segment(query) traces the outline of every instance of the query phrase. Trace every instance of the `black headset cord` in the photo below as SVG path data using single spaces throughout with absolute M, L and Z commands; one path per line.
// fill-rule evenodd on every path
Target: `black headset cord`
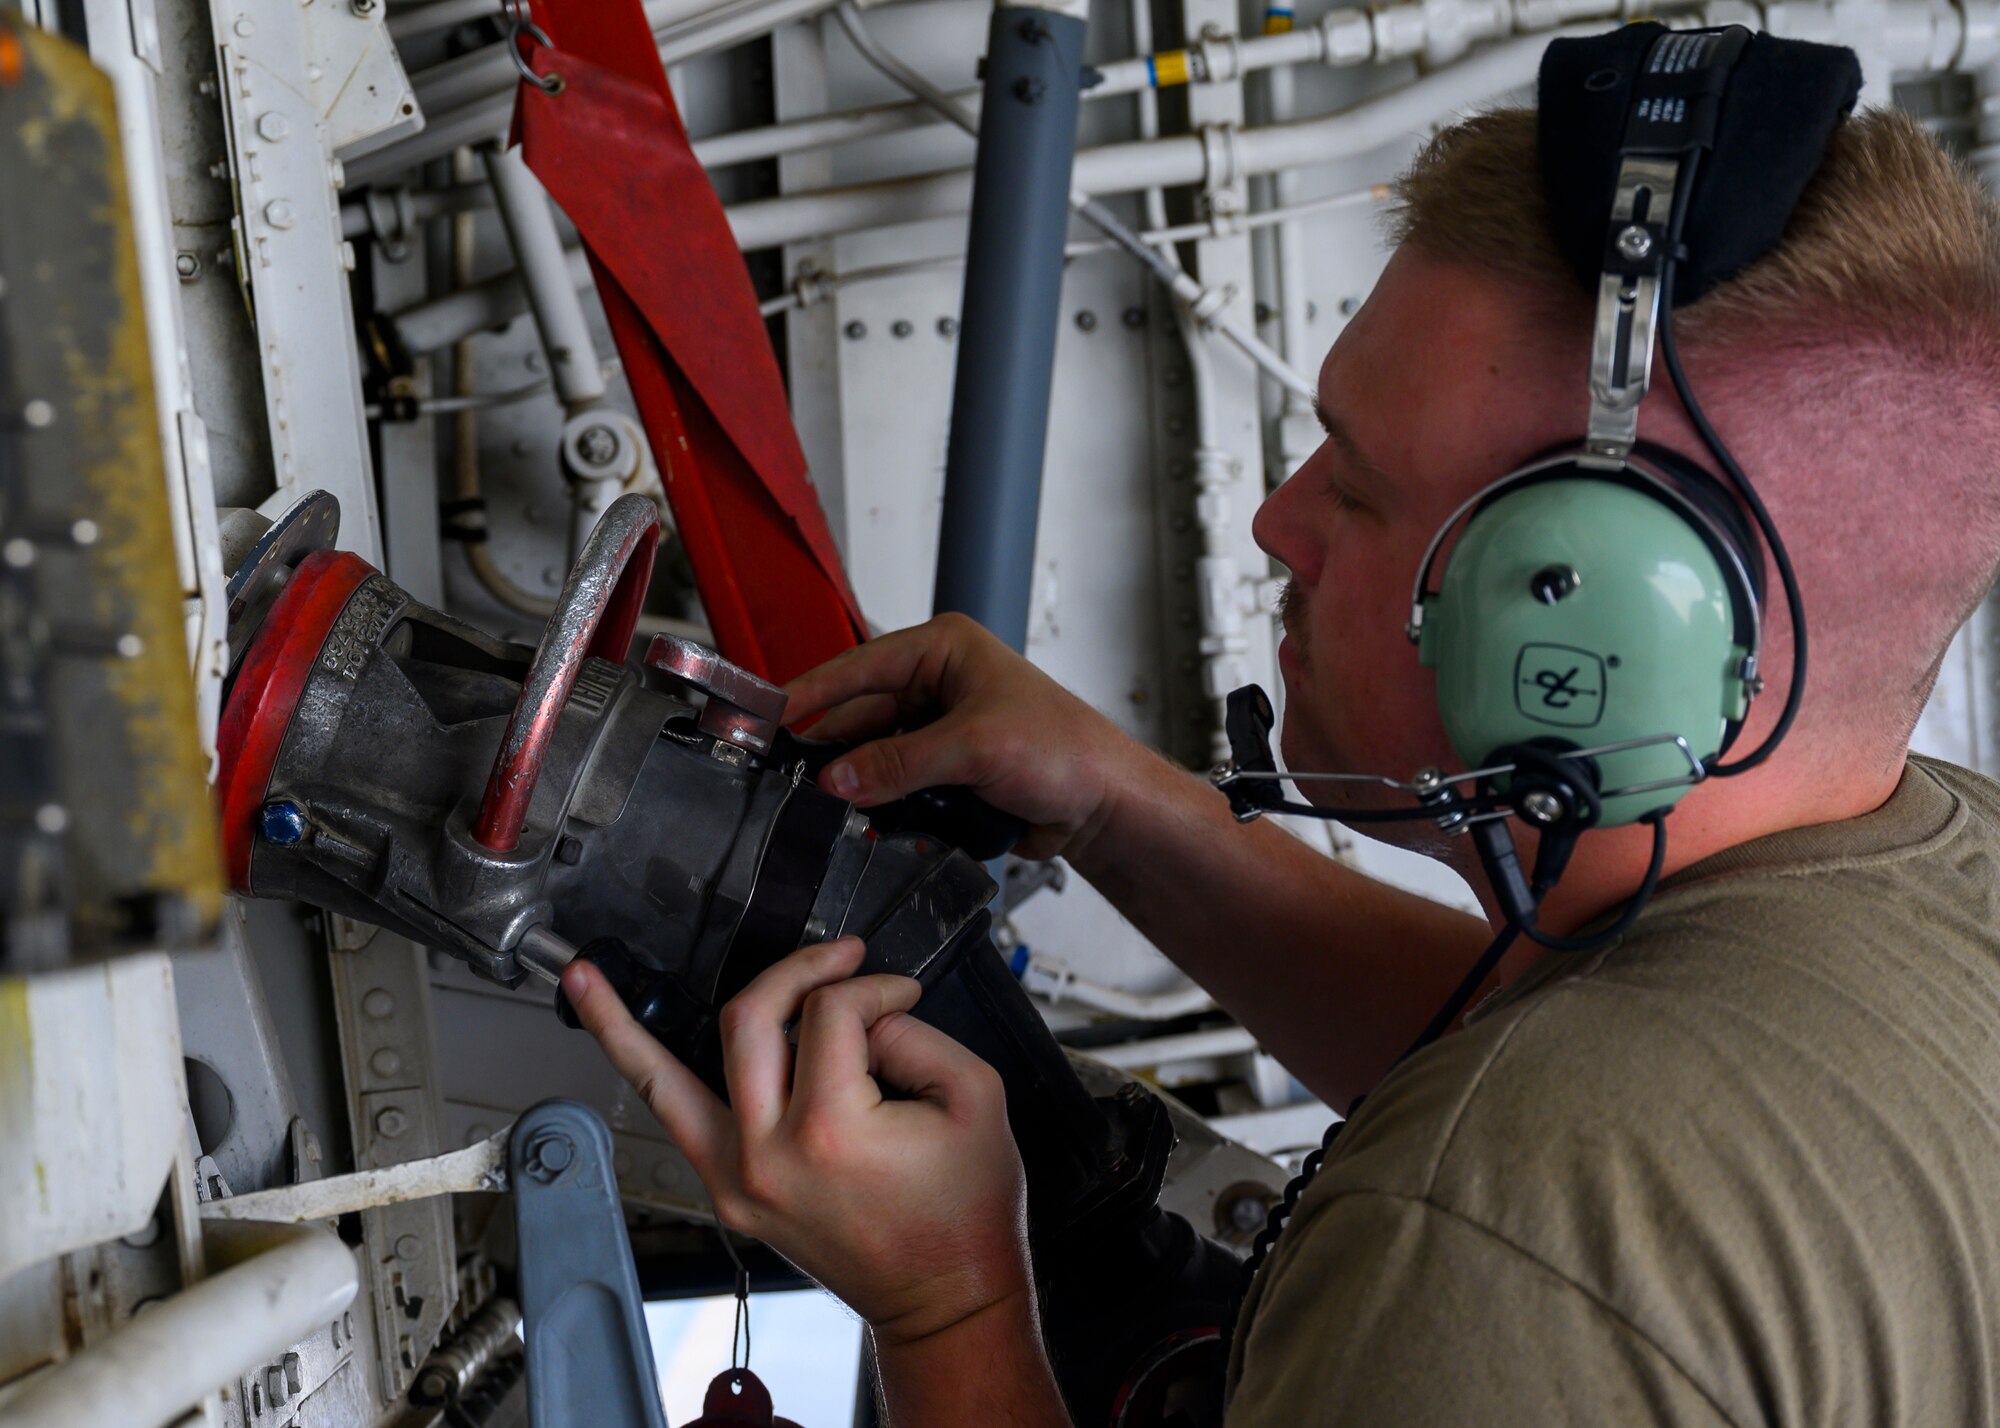
M 1679 359 L 1673 321 L 1675 275 L 1688 206 L 1684 196 L 1692 192 L 1696 175 L 1692 171 L 1700 156 L 1698 150 L 1687 157 L 1691 171 L 1679 190 L 1683 196 L 1671 217 L 1668 252 L 1661 276 L 1660 354 L 1675 391 L 1697 433 L 1740 494 L 1768 548 L 1785 594 L 1792 630 L 1793 661 L 1786 698 L 1776 725 L 1756 749 L 1730 763 L 1707 762 L 1708 776 L 1726 777 L 1746 772 L 1768 759 L 1793 726 L 1802 700 L 1808 661 L 1808 640 L 1801 593 L 1789 554 L 1761 497 L 1706 416 L 1687 379 Z
M 1345 1118 L 1331 1122 L 1319 1147 L 1310 1152 L 1273 1207 L 1245 1262 L 1245 1286 L 1270 1253 L 1303 1191 L 1318 1172 L 1349 1120 Z M 1392 1062 L 1391 1071 L 1444 1034 L 1516 939 L 1520 929 L 1510 922 L 1499 932 L 1415 1041 Z M 1350 1119 L 1366 1100 L 1366 1093 L 1351 1102 L 1346 1115 Z
M 1384 1079 L 1406 1061 L 1441 1038 L 1460 1015 L 1510 947 L 1524 931 L 1539 944 L 1557 950 L 1589 951 L 1602 947 L 1627 932 L 1650 902 L 1663 870 L 1666 844 L 1665 810 L 1656 810 L 1643 820 L 1654 824 L 1653 850 L 1645 876 L 1618 919 L 1608 927 L 1587 938 L 1554 937 L 1511 917 L 1421 1032 L 1384 1073 Z M 1367 1099 L 1366 1092 L 1351 1103 L 1345 1117 L 1330 1124 L 1318 1148 L 1310 1152 L 1269 1213 L 1244 1263 L 1245 1289 L 1270 1254 L 1303 1193 L 1324 1164 L 1348 1123 Z

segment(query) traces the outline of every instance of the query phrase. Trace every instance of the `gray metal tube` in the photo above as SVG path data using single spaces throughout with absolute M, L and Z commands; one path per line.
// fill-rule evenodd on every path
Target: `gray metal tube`
M 1025 646 L 1033 577 L 1035 539 L 1059 310 L 1086 25 L 1083 19 L 1042 9 L 1002 6 L 994 11 L 989 34 L 945 481 L 934 608 L 968 614 L 1018 650 Z

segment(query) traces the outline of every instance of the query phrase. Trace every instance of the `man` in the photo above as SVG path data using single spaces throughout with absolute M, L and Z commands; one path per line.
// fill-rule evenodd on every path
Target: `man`
M 1672 814 L 1668 881 L 1629 935 L 1589 954 L 1515 946 L 1467 1024 L 1376 1086 L 1251 1289 L 1230 1370 L 1229 1424 L 1975 1424 L 2000 1422 L 2000 792 L 1978 776 L 1907 756 L 1907 739 L 1952 633 L 1990 586 L 2000 548 L 2000 221 L 1979 190 L 1901 115 L 1871 112 L 1839 129 L 1780 246 L 1678 318 L 1687 373 L 1788 537 L 1814 636 L 1813 680 L 1795 731 L 1764 767 L 1693 789 Z M 629 1021 L 596 972 L 573 965 L 564 982 L 581 1015 L 705 1178 L 725 1222 L 767 1240 L 871 1323 L 892 1425 L 1065 1423 L 1041 1350 L 1022 1232 L 1020 1176 L 993 1073 L 910 1016 L 915 983 L 850 975 L 861 954 L 851 941 L 800 952 L 763 975 L 725 1011 L 732 1105 L 726 1108 Z M 1259 512 L 1258 540 L 1293 577 L 1284 605 L 1289 766 L 1406 774 L 1452 760 L 1433 686 L 1403 638 L 1409 583 L 1425 543 L 1459 501 L 1580 426 L 1592 304 L 1549 240 L 1529 112 L 1496 112 L 1443 133 L 1402 180 L 1395 256 L 1319 373 L 1326 442 Z M 864 807 L 931 784 L 966 784 L 1034 825 L 1024 853 L 1067 858 L 1331 1105 L 1370 1089 L 1492 936 L 1487 924 L 1365 880 L 1267 824 L 1237 827 L 1214 791 L 1145 750 L 967 622 L 947 617 L 864 645 L 795 683 L 794 710 L 830 709 L 816 734 L 871 739 L 822 780 Z M 1586 835 L 1540 926 L 1570 933 L 1619 908 L 1642 880 L 1651 831 L 1627 826 Z M 1784 614 L 1769 609 L 1767 692 L 1742 737 L 1752 748 L 1772 722 L 1789 678 Z M 1705 454 L 1669 391 L 1652 392 L 1640 434 L 1700 460 Z M 1482 882 L 1462 843 L 1431 832 L 1408 841 Z M 871 1075 L 914 1096 L 884 1102 Z M 784 1027 L 799 1015 L 796 1069 Z

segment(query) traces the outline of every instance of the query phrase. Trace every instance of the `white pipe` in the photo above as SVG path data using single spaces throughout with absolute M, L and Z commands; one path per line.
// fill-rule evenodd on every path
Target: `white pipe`
M 2000 194 L 2000 58 L 1985 65 L 1975 77 L 1976 141 L 1970 156 L 1976 172 L 1990 193 Z
M 413 190 L 398 188 L 372 190 L 367 197 L 341 205 L 342 236 L 348 240 L 368 236 L 412 240 L 416 237 L 412 230 L 433 219 L 493 205 L 492 191 L 485 183 L 441 188 Z M 371 206 L 379 204 L 387 211 L 389 231 L 378 232 Z
M 354 1252 L 325 1226 L 279 1226 L 240 1222 L 208 1223 L 202 1229 L 210 1263 L 237 1263 L 144 1310 L 98 1342 L 32 1380 L 4 1404 L 7 1428 L 75 1428 L 79 1425 L 115 1424 L 120 1428 L 160 1428 L 179 1421 L 206 1394 L 265 1363 L 338 1316 L 356 1296 L 359 1280 Z
M 1303 379 L 1247 329 L 1224 313 L 1231 294 L 1203 288 L 1164 255 L 1154 251 L 1113 213 L 1074 185 L 1068 197 L 1072 208 L 1168 287 L 1202 327 L 1219 331 L 1278 380 L 1296 387 L 1305 385 Z M 866 59 L 970 135 L 979 132 L 976 117 L 874 41 L 862 21 L 855 0 L 838 0 L 838 17 L 849 38 Z
M 1193 984 L 1164 993 L 1137 994 L 1083 978 L 1058 959 L 1030 953 L 1020 977 L 1028 992 L 1042 996 L 1052 1004 L 1069 1001 L 1115 1016 L 1138 1020 L 1167 1020 L 1212 1009 L 1214 1004 L 1208 993 Z
M 1280 316 L 1280 352 L 1294 365 L 1310 371 L 1318 354 L 1310 352 L 1302 226 L 1297 219 L 1287 219 L 1276 224 L 1273 240 Z M 1295 111 L 1295 83 L 1290 70 L 1273 68 L 1266 77 L 1271 121 L 1280 123 L 1292 121 Z M 1274 209 L 1282 211 L 1298 207 L 1298 171 L 1281 169 L 1272 175 Z M 1284 412 L 1289 418 L 1301 405 L 1295 397 L 1287 395 Z M 1293 468 L 1293 452 L 1287 448 L 1284 454 L 1288 471 Z
M 692 145 L 696 159 L 710 169 L 756 161 L 937 124 L 934 108 L 924 101 L 898 101 L 838 113 L 772 124 L 696 139 Z M 1101 80 L 1083 93 L 1085 101 L 1154 91 L 1151 58 L 1142 57 L 1113 63 L 1100 70 Z M 1244 69 L 1311 61 L 1330 62 L 1324 29 L 1294 32 L 1306 36 L 1310 43 L 1293 42 L 1283 52 L 1270 48 L 1248 49 L 1261 41 L 1245 41 Z M 948 97 L 976 116 L 983 93 L 978 86 L 949 92 Z M 1199 53 L 1223 43 L 1212 39 L 1203 41 L 1191 53 Z
M 424 130 L 362 158 L 350 167 L 349 181 L 357 184 L 411 168 L 442 155 L 460 144 L 476 144 L 502 135 L 510 124 L 518 73 L 503 41 L 448 60 L 412 75 L 412 89 L 428 120 Z M 691 5 L 688 0 L 649 0 L 646 11 L 662 64 L 670 66 L 753 39 L 829 9 L 835 0 L 762 0 L 718 7 Z
M 1113 1046 L 1089 1049 L 1086 1054 L 1105 1064 L 1119 1069 L 1156 1068 L 1177 1062 L 1238 1056 L 1257 1052 L 1258 1043 L 1254 1035 L 1244 1027 L 1233 1025 L 1135 1041 Z
M 1197 134 L 1114 144 L 1078 151 L 1072 185 L 1086 193 L 1103 194 L 1198 183 L 1227 184 L 1234 176 L 1324 165 L 1369 152 L 1418 135 L 1457 112 L 1532 83 L 1548 40 L 1567 33 L 1594 34 L 1596 26 L 1581 26 L 1572 31 L 1507 40 L 1439 72 L 1338 114 L 1247 130 L 1211 131 L 1212 143 Z M 970 205 L 971 169 L 963 168 L 873 183 L 823 189 L 736 204 L 727 213 L 739 244 L 748 251 L 879 226 L 964 214 Z M 1212 159 L 1227 171 L 1210 173 Z
M 1433 70 L 1459 58 L 1472 42 L 1510 34 L 1530 36 L 1583 20 L 1613 20 L 1625 12 L 1615 0 L 1417 0 L 1369 12 L 1338 8 L 1313 25 L 1270 36 L 1205 36 L 1184 50 L 1112 61 L 1098 69 L 1102 79 L 1082 96 L 1088 101 L 1156 86 L 1161 65 L 1186 68 L 1191 83 L 1229 81 L 1250 73 L 1306 62 L 1341 67 L 1419 56 Z M 429 119 L 425 131 L 347 165 L 350 182 L 356 186 L 393 175 L 465 144 L 478 144 L 506 132 L 512 111 L 513 67 L 497 44 L 419 72 L 413 83 Z M 1832 8 L 1813 4 L 1773 6 L 1773 33 L 1857 43 L 1871 55 L 1871 75 L 1906 69 L 1978 68 L 1995 29 L 1991 0 L 1943 10 L 1923 0 L 1889 0 L 1881 34 L 1849 35 Z M 895 104 L 771 125 L 697 141 L 697 158 L 716 168 L 927 125 L 924 105 Z M 674 64 L 826 9 L 831 0 L 787 0 L 774 7 L 747 5 L 691 11 L 690 0 L 652 0 L 647 15 L 693 15 L 659 33 L 662 60 Z M 1678 11 L 1668 18 L 1675 24 L 1742 22 L 1765 28 L 1765 9 L 1747 0 L 1725 0 L 1696 10 Z M 404 18 L 414 27 L 432 11 L 474 4 L 474 0 L 441 0 Z M 978 90 L 954 92 L 959 103 L 976 102 Z
M 481 330 L 503 326 L 528 308 L 518 273 L 510 271 L 389 315 L 402 345 L 414 356 L 437 351 Z M 837 274 L 817 273 L 761 305 L 765 316 L 821 301 L 840 286 L 896 277 L 919 270 L 963 263 L 962 253 L 865 268 Z M 1306 201 L 1289 210 L 1251 213 L 1225 220 L 1236 228 L 1252 230 L 1296 217 L 1359 203 L 1381 202 L 1389 195 L 1386 184 Z M 1220 220 L 1147 230 L 1138 236 L 1155 247 L 1229 232 Z M 571 281 L 580 288 L 593 282 L 587 256 L 581 246 L 565 250 L 565 267 Z M 1064 248 L 1068 259 L 1124 250 L 1115 243 L 1103 239 L 1074 241 Z
M 935 126 L 936 116 L 928 104 L 914 101 L 899 101 L 849 111 L 757 127 L 694 140 L 691 147 L 698 162 L 711 169 L 761 160 L 904 130 Z M 974 88 L 950 92 L 950 98 L 977 115 L 983 90 Z
M 1447 29 L 1457 36 L 1475 29 L 1449 17 L 1461 7 L 1423 0 L 1389 7 L 1374 19 L 1354 8 L 1333 11 L 1318 24 L 1276 36 L 1203 38 L 1187 50 L 1170 52 L 1196 82 L 1231 79 L 1248 72 L 1291 63 L 1319 63 L 1343 67 L 1419 53 L 1433 36 Z M 494 45 L 419 72 L 412 83 L 428 119 L 424 131 L 348 164 L 349 183 L 356 186 L 386 178 L 449 152 L 457 146 L 481 144 L 504 133 L 512 120 L 514 71 L 502 45 Z M 925 124 L 923 105 L 893 105 L 766 126 L 697 143 L 697 157 L 707 164 L 741 163 Z M 659 33 L 661 59 L 669 65 L 734 44 L 828 9 L 833 0 L 768 0 L 705 13 Z M 1102 66 L 1102 80 L 1084 93 L 1084 99 L 1105 98 L 1154 86 L 1162 56 L 1142 55 Z M 1620 12 L 1611 0 L 1561 0 L 1566 10 L 1609 17 Z M 662 3 L 686 4 L 688 0 L 656 0 L 647 7 L 651 19 Z M 952 94 L 960 104 L 977 97 L 977 89 Z M 1493 8 L 1502 0 L 1460 0 Z
M 506 50 L 510 41 L 501 40 L 420 70 L 411 76 L 412 89 L 425 112 L 448 110 L 504 93 L 511 99 L 518 74 Z M 712 24 L 740 29 L 750 17 L 796 0 L 753 0 L 749 3 L 718 5 L 711 0 L 647 0 L 643 12 L 656 41 L 664 43 L 669 37 L 684 39 Z M 498 0 L 484 4 L 485 12 L 496 15 L 502 12 Z M 471 5 L 474 0 L 442 0 L 443 4 Z M 426 12 L 420 10 L 408 18 L 413 22 Z
M 1334 209 L 1384 201 L 1391 191 L 1385 183 L 1307 201 L 1285 210 L 1267 210 L 1205 221 L 1143 230 L 1138 236 L 1150 246 L 1163 247 L 1185 241 L 1226 236 L 1238 231 L 1254 231 L 1296 218 Z M 760 304 L 761 315 L 768 317 L 794 309 L 812 306 L 851 285 L 903 277 L 915 272 L 962 265 L 965 257 L 960 252 L 833 273 L 815 269 L 801 272 L 787 291 Z M 1124 251 L 1118 244 L 1102 239 L 1071 241 L 1065 245 L 1064 257 L 1070 259 Z
M 567 269 L 567 257 L 548 195 L 517 150 L 483 149 L 482 158 L 538 328 L 558 397 L 569 414 L 603 401 L 607 390 L 578 288 Z
M 519 273 L 510 271 L 418 304 L 388 316 L 400 340 L 412 355 L 432 353 L 482 330 L 502 326 L 528 308 Z M 565 269 L 573 286 L 580 289 L 593 281 L 587 256 L 581 246 L 564 250 Z

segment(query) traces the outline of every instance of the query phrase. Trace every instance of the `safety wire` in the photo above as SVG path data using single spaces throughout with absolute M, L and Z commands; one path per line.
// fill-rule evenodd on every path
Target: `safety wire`
M 736 1302 L 736 1311 L 733 1324 L 730 1369 L 733 1375 L 749 1372 L 751 1348 L 751 1330 L 749 1308 L 749 1281 L 747 1271 L 728 1233 L 716 1216 L 715 1221 L 718 1234 L 735 1271 L 734 1291 Z M 737 1346 L 740 1338 L 742 1348 L 740 1366 L 738 1362 Z

